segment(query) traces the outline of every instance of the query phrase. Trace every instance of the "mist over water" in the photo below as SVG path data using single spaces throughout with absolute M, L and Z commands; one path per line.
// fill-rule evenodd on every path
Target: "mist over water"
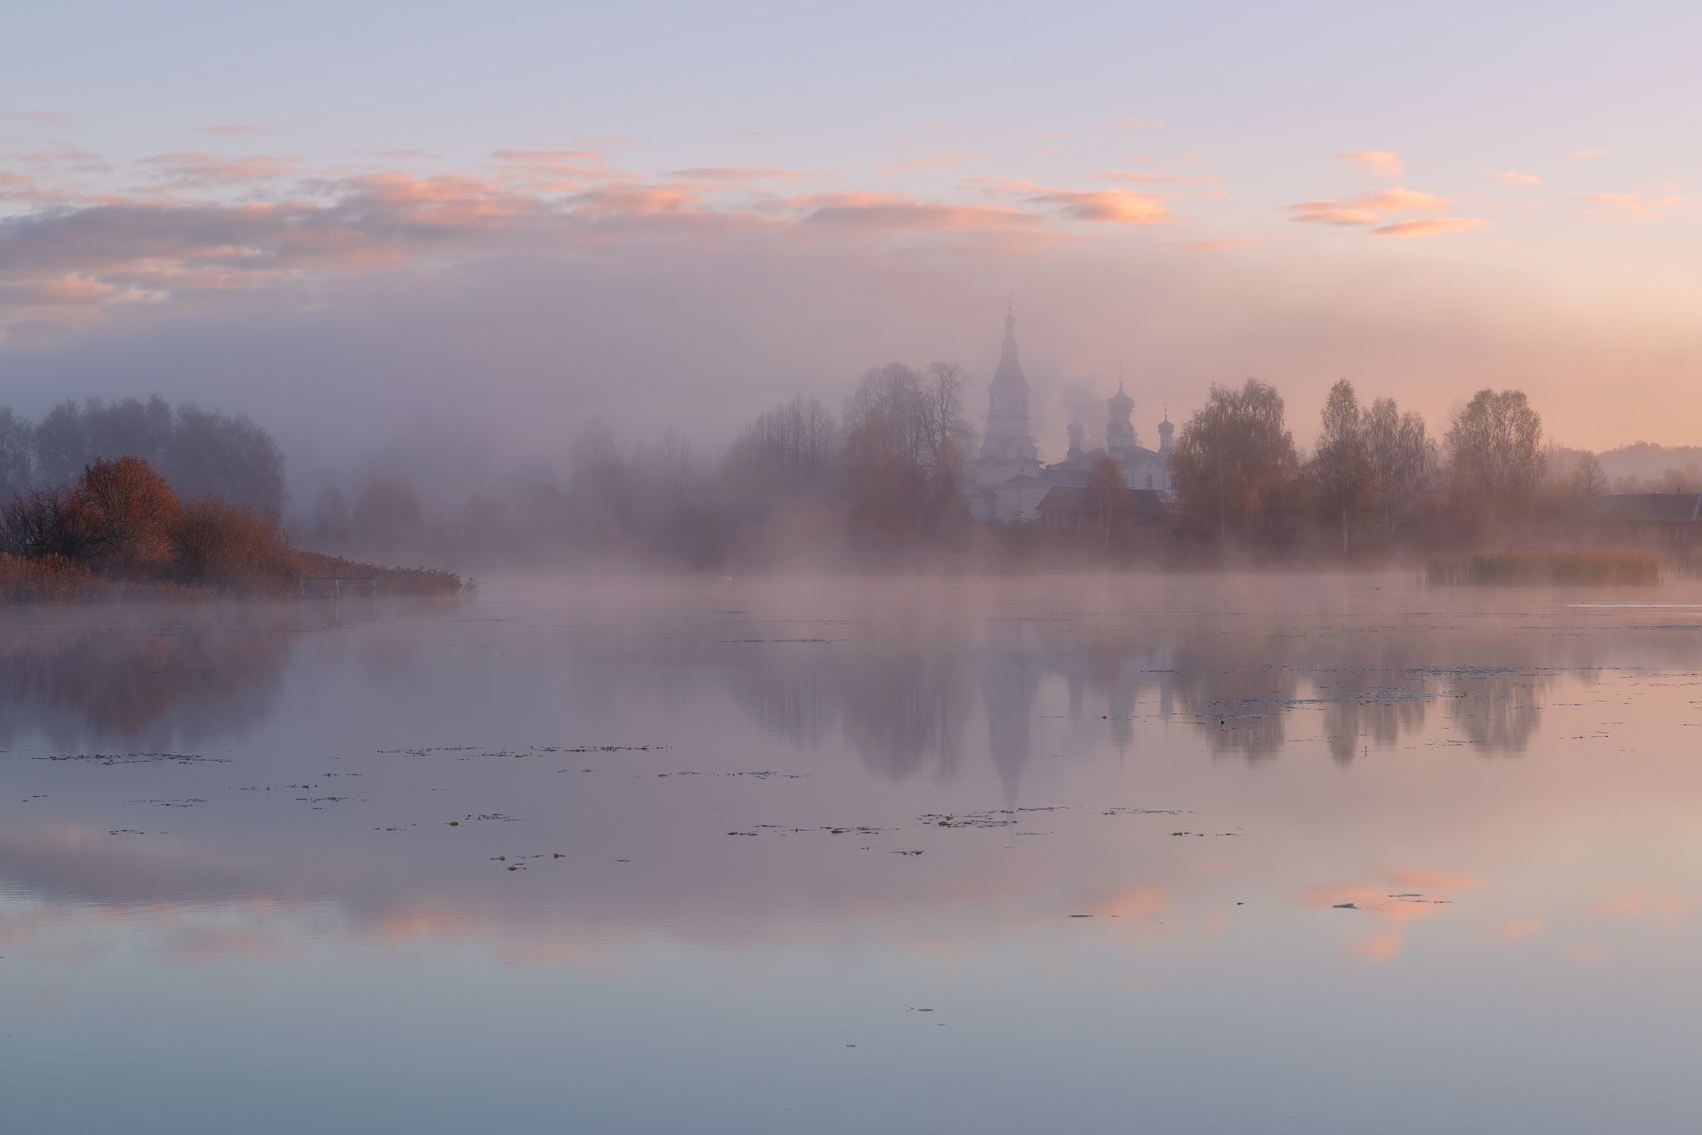
M 226 1131 L 389 1130 L 989 1130 L 1364 1131 L 1509 1130 L 1688 1130 L 1691 1112 L 1684 1039 L 1695 1005 L 1695 729 L 1702 726 L 1702 590 L 1420 589 L 1410 577 L 1052 576 L 1013 578 L 548 579 L 488 584 L 476 599 L 7 610 L 0 659 L 0 753 L 12 792 L 0 805 L 0 973 L 10 1105 L 21 1130 Z

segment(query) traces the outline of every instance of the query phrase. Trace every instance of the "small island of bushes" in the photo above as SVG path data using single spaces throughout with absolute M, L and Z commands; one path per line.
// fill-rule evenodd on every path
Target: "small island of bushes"
M 422 568 L 386 568 L 299 549 L 293 529 L 283 526 L 274 510 L 232 503 L 210 492 L 182 502 L 165 479 L 140 457 L 92 460 L 73 484 L 15 492 L 0 510 L 0 604 L 111 599 L 160 599 L 226 596 L 281 597 L 299 593 L 303 577 L 373 579 L 378 595 L 440 595 L 457 593 L 463 582 L 451 572 Z

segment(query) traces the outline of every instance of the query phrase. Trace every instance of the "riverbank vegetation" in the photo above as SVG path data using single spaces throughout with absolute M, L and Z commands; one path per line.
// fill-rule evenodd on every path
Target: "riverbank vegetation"
M 209 491 L 182 501 L 162 476 L 140 457 L 92 460 L 73 484 L 16 491 L 0 510 L 0 602 L 63 602 L 76 600 L 193 597 L 221 595 L 282 596 L 298 592 L 302 576 L 372 578 L 377 594 L 438 594 L 458 591 L 461 581 L 453 574 L 422 569 L 384 569 L 298 549 L 295 532 L 281 524 L 277 512 L 250 504 L 236 504 Z

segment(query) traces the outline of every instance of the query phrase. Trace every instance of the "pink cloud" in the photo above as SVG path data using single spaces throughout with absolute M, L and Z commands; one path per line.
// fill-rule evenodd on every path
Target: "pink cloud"
M 1507 185 L 1520 186 L 1543 186 L 1542 180 L 1535 175 L 1521 173 L 1515 170 L 1509 170 L 1499 174 L 1489 175 L 1492 179 Z
M 1348 201 L 1316 200 L 1285 207 L 1294 221 L 1342 226 L 1375 226 L 1373 232 L 1380 235 L 1401 236 L 1439 235 L 1481 226 L 1488 222 L 1478 219 L 1453 218 L 1442 216 L 1383 224 L 1390 214 L 1405 212 L 1442 212 L 1450 203 L 1449 199 L 1399 187 L 1386 190 L 1368 192 Z
M 385 210 L 395 218 L 413 224 L 441 227 L 483 226 L 498 221 L 535 213 L 543 206 L 537 198 L 515 193 L 489 180 L 469 175 L 440 175 L 423 179 L 395 171 L 347 179 L 342 188 L 352 191 L 350 203 L 360 208 Z
M 901 171 L 927 169 L 955 169 L 982 160 L 983 155 L 976 153 L 954 152 L 946 152 L 903 162 L 875 171 L 879 176 L 890 176 Z
M 1336 155 L 1337 159 L 1368 165 L 1380 176 L 1395 178 L 1402 176 L 1402 172 L 1396 153 L 1383 151 L 1342 152 Z
M 1665 217 L 1669 211 L 1687 206 L 1687 198 L 1674 194 L 1653 195 L 1639 192 L 1630 194 L 1574 193 L 1574 197 L 1601 206 L 1597 216 L 1618 216 L 1630 219 L 1659 219 Z M 1671 188 L 1670 183 L 1662 188 Z
M 1499 934 L 1509 940 L 1514 941 L 1540 933 L 1543 925 L 1540 920 L 1530 919 L 1526 920 L 1510 920 L 1502 924 L 1499 928 Z
M 301 160 L 301 155 L 273 156 L 259 154 L 236 158 L 195 151 L 182 151 L 139 159 L 139 164 L 155 168 L 169 180 L 163 188 L 184 188 L 222 183 L 273 179 L 290 174 Z
M 62 125 L 70 125 L 70 119 L 62 113 L 45 110 L 34 110 L 32 111 L 0 111 L 0 121 L 6 121 Z
M 198 128 L 198 132 L 215 136 L 228 137 L 266 135 L 274 134 L 274 128 L 270 126 L 261 126 L 237 124 L 224 124 Z
M 1486 226 L 1491 222 L 1481 218 L 1435 217 L 1403 221 L 1380 226 L 1372 230 L 1373 235 L 1405 237 L 1415 237 L 1452 234 Z
M 804 219 L 810 223 L 875 229 L 972 231 L 1032 228 L 1041 223 L 1041 218 L 1017 209 L 988 205 L 965 206 L 922 202 L 908 197 L 889 194 L 844 192 L 812 195 L 792 199 L 782 203 L 790 208 L 807 210 Z
M 1117 187 L 1104 190 L 1079 192 L 1057 190 L 1025 199 L 1028 203 L 1058 207 L 1069 219 L 1088 222 L 1147 225 L 1174 220 L 1161 198 Z
M 697 198 L 673 188 L 622 183 L 589 190 L 573 198 L 573 215 L 586 217 L 633 216 L 651 216 L 682 213 L 696 209 L 701 204 Z
M 37 165 L 57 167 L 62 170 L 74 172 L 103 172 L 111 170 L 111 165 L 100 156 L 63 143 L 48 143 L 46 148 L 28 154 L 18 155 L 14 160 Z
M 735 167 L 706 167 L 672 171 L 668 176 L 689 181 L 720 182 L 731 184 L 746 184 L 755 182 L 777 180 L 797 180 L 813 176 L 805 171 L 754 166 Z
M 1123 180 L 1144 183 L 1186 184 L 1193 183 L 1212 183 L 1218 180 L 1212 177 L 1198 178 L 1135 173 L 1117 170 L 1107 170 L 1090 175 L 1088 180 Z
M 584 163 L 599 163 L 605 155 L 603 151 L 503 149 L 493 152 L 492 157 L 497 160 L 496 176 L 505 183 L 525 187 L 535 192 L 573 192 L 583 188 L 584 182 L 616 176 L 616 172 L 600 164 L 589 165 Z

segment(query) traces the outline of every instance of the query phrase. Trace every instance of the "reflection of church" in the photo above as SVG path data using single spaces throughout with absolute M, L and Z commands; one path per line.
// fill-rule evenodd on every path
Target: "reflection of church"
M 1087 486 L 1091 468 L 1106 456 L 1118 463 L 1128 488 L 1155 491 L 1165 502 L 1171 500 L 1169 463 L 1173 427 L 1167 418 L 1159 424 L 1160 447 L 1156 452 L 1139 446 L 1130 417 L 1134 402 L 1119 385 L 1118 393 L 1108 400 L 1106 446 L 1083 452 L 1083 424 L 1075 420 L 1069 425 L 1070 447 L 1065 459 L 1053 465 L 1042 465 L 1031 437 L 1028 413 L 1029 388 L 1020 366 L 1014 336 L 1014 316 L 1007 314 L 1001 361 L 989 387 L 989 407 L 983 439 L 968 491 L 972 518 L 1007 522 L 1038 519 L 1040 503 L 1054 486 Z

